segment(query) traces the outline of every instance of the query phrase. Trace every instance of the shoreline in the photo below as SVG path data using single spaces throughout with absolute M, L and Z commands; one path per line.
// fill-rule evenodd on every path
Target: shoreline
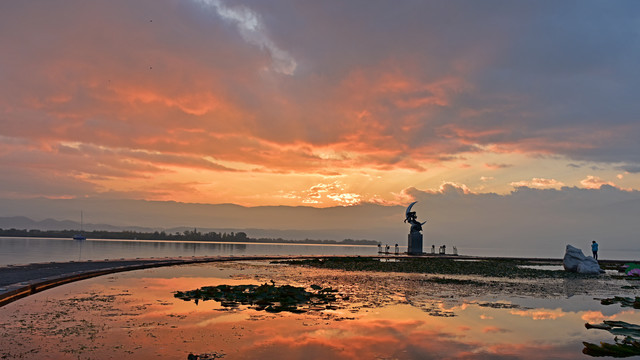
M 150 268 L 216 262 L 241 261 L 290 260 L 316 259 L 327 258 L 361 258 L 384 259 L 430 258 L 468 260 L 513 260 L 526 261 L 534 263 L 553 263 L 562 264 L 562 258 L 533 258 L 511 257 L 498 257 L 428 254 L 419 255 L 393 254 L 383 254 L 375 256 L 330 255 L 280 255 L 246 256 L 183 257 L 165 258 L 107 259 L 100 261 L 80 261 L 35 263 L 20 265 L 10 265 L 0 267 L 0 307 L 27 296 L 58 286 L 72 282 L 109 274 Z M 621 264 L 635 261 L 629 260 L 598 260 L 602 264 Z
M 357 243 L 360 241 L 374 241 L 372 240 L 354 240 L 357 242 L 351 243 L 335 240 L 289 240 L 283 239 L 279 241 L 276 239 L 269 239 L 269 241 L 249 241 L 209 240 L 181 239 L 160 239 L 116 238 L 87 238 L 82 241 L 111 241 L 142 242 L 180 243 L 206 243 L 233 244 L 261 244 L 284 245 L 308 245 L 331 246 L 349 246 L 376 247 L 379 242 L 373 243 Z M 57 240 L 75 240 L 69 237 L 31 236 L 18 236 L 0 235 L 0 239 L 4 238 L 19 239 L 34 239 Z
M 264 255 L 266 256 L 225 256 L 203 257 L 144 258 L 128 259 L 105 259 L 101 261 L 91 261 L 48 262 L 17 265 L 9 265 L 0 267 L 0 307 L 24 297 L 58 286 L 72 282 L 109 274 L 150 268 L 203 263 L 237 261 L 286 260 L 321 258 L 328 256 L 283 255 L 275 256 Z M 333 257 L 350 257 L 347 255 L 334 255 Z

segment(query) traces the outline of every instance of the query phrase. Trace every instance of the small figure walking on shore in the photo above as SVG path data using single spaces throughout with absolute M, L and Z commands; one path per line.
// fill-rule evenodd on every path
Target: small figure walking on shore
M 593 258 L 596 260 L 598 260 L 598 243 L 594 240 L 593 239 L 591 246 L 592 251 L 593 255 Z

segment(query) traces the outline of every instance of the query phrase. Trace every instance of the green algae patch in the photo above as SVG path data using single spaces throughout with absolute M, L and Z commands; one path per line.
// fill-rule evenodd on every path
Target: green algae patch
M 595 329 L 606 330 L 616 336 L 613 343 L 602 342 L 598 345 L 593 343 L 583 342 L 584 348 L 582 353 L 592 356 L 599 357 L 603 356 L 620 357 L 628 357 L 640 355 L 640 343 L 637 339 L 640 335 L 640 326 L 622 321 L 609 321 L 605 320 L 602 324 L 592 324 L 586 323 L 585 326 L 588 329 Z M 623 339 L 618 339 L 619 335 Z
M 598 345 L 586 342 L 583 342 L 584 346 L 583 353 L 590 356 L 599 357 L 607 356 L 614 357 L 628 357 L 640 355 L 640 342 L 627 338 L 620 340 L 616 339 L 614 344 L 602 342 Z
M 581 274 L 571 273 L 561 270 L 548 270 L 527 268 L 521 266 L 528 265 L 545 265 L 541 263 L 523 260 L 505 259 L 480 259 L 471 261 L 456 259 L 450 259 L 429 257 L 421 258 L 406 258 L 391 262 L 380 261 L 375 258 L 357 257 L 349 258 L 330 258 L 282 261 L 278 263 L 283 263 L 329 269 L 338 269 L 350 271 L 396 272 L 405 273 L 418 273 L 448 275 L 470 275 L 515 278 L 575 278 L 588 277 Z
M 456 279 L 440 277 L 435 277 L 437 278 L 431 278 L 423 280 L 425 282 L 429 282 L 439 284 L 444 284 L 465 285 L 482 285 L 483 283 L 478 281 L 472 280 Z
M 611 298 L 602 299 L 600 304 L 605 305 L 620 304 L 620 306 L 625 307 L 632 307 L 636 309 L 640 309 L 640 297 L 630 298 L 632 297 L 625 297 L 615 296 Z
M 344 299 L 334 288 L 311 285 L 309 291 L 303 287 L 297 287 L 289 285 L 276 286 L 275 283 L 265 284 L 259 285 L 229 285 L 207 286 L 193 290 L 175 292 L 173 297 L 188 301 L 193 300 L 197 305 L 199 301 L 213 300 L 219 302 L 224 308 L 233 308 L 243 305 L 256 310 L 274 313 L 285 311 L 295 313 L 302 313 L 313 310 L 337 309 L 336 302 Z

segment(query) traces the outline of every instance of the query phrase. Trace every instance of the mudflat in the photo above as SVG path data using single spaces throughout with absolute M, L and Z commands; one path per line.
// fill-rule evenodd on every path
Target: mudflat
M 601 342 L 615 345 L 614 335 L 604 328 L 615 319 L 614 325 L 640 324 L 640 312 L 617 301 L 637 295 L 637 282 L 612 269 L 601 275 L 582 275 L 565 272 L 558 261 L 548 262 L 498 259 L 388 258 L 363 257 L 339 258 L 321 257 L 316 260 L 272 261 L 222 261 L 117 273 L 67 285 L 9 304 L 0 310 L 0 324 L 7 335 L 0 338 L 0 357 L 13 358 L 35 356 L 44 359 L 105 358 L 133 359 L 148 358 L 185 358 L 207 354 L 210 358 L 230 357 L 248 359 L 301 359 L 315 353 L 317 359 L 389 358 L 406 359 L 437 358 L 467 359 L 472 352 L 478 358 L 538 358 L 542 347 L 545 358 L 574 359 Z
M 398 256 L 356 257 L 352 258 L 344 256 L 248 256 L 212 257 L 129 259 L 95 261 L 38 263 L 0 267 L 0 306 L 28 295 L 70 282 L 111 273 L 155 267 L 180 265 L 209 262 L 247 260 L 292 260 L 302 265 L 350 270 L 386 271 L 457 275 L 472 274 L 483 276 L 514 277 L 534 279 L 544 277 L 560 278 L 573 275 L 562 272 L 550 272 L 521 268 L 522 265 L 561 265 L 561 259 L 535 259 L 493 258 L 457 256 L 422 256 L 410 257 Z M 601 266 L 615 268 L 622 264 L 617 261 L 602 261 Z M 548 289 L 533 289 L 533 292 L 547 292 Z

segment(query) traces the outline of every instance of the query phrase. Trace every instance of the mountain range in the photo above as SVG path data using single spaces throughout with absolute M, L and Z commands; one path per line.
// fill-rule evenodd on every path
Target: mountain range
M 592 240 L 598 240 L 605 255 L 608 249 L 639 251 L 640 238 L 640 192 L 623 190 L 610 186 L 603 186 L 598 189 L 587 189 L 567 187 L 559 189 L 537 189 L 522 187 L 508 194 L 474 194 L 451 185 L 438 192 L 423 191 L 412 188 L 405 193 L 407 197 L 418 202 L 413 208 L 417 213 L 419 221 L 427 221 L 423 231 L 425 248 L 445 244 L 449 247 L 455 245 L 465 253 L 464 249 L 494 249 L 486 252 L 529 256 L 563 256 L 567 243 L 587 250 Z M 0 199 L 0 228 L 7 228 L 51 230 L 62 229 L 79 229 L 81 210 L 84 215 L 84 229 L 117 231 L 128 230 L 146 232 L 151 231 L 180 232 L 196 229 L 201 232 L 244 232 L 251 238 L 280 238 L 288 240 L 327 240 L 362 239 L 379 241 L 383 244 L 406 244 L 409 227 L 404 221 L 406 207 L 401 205 L 389 206 L 367 203 L 345 207 L 314 208 L 310 207 L 272 206 L 247 207 L 233 204 L 197 204 L 166 201 L 124 200 L 88 198 L 78 199 Z

